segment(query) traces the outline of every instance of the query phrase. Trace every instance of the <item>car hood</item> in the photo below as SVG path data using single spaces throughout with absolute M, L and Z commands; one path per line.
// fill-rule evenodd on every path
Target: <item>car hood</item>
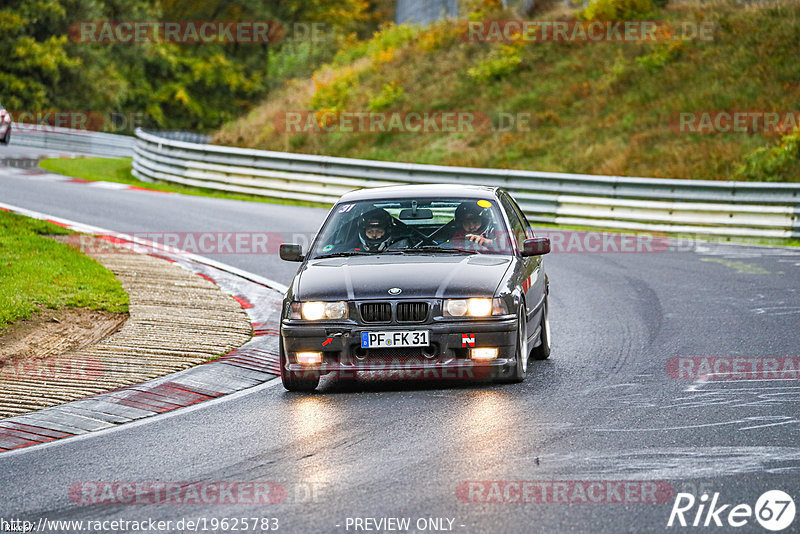
M 406 256 L 392 255 L 377 255 L 311 260 L 306 264 L 296 280 L 295 298 L 299 300 L 358 300 L 400 298 L 460 298 L 480 296 L 492 296 L 510 265 L 512 259 L 507 256 L 478 254 L 437 256 L 425 255 Z M 398 295 L 390 295 L 388 289 L 399 288 L 403 291 Z

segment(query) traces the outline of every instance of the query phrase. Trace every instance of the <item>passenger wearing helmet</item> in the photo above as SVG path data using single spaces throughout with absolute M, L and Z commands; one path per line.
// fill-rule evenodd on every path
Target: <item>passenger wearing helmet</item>
M 361 249 L 370 252 L 381 252 L 387 248 L 393 241 L 393 218 L 389 213 L 382 209 L 377 208 L 362 215 L 359 222 L 359 228 L 358 235 Z
M 489 209 L 480 207 L 476 202 L 471 201 L 461 203 L 455 211 L 454 218 L 455 227 L 453 235 L 449 241 L 456 248 L 468 248 L 470 245 L 475 248 L 487 249 L 493 245 L 494 241 L 489 236 L 491 232 L 490 228 L 492 219 Z

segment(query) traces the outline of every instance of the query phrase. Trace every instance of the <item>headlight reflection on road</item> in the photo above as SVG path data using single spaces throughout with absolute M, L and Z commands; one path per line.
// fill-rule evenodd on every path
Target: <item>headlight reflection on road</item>
M 336 416 L 332 411 L 325 399 L 313 396 L 308 396 L 290 400 L 286 408 L 288 412 L 286 420 L 289 421 L 292 428 L 292 432 L 297 439 L 307 439 L 311 437 L 315 434 L 323 431 L 335 421 Z
M 283 418 L 287 423 L 292 445 L 289 451 L 298 459 L 294 468 L 297 478 L 306 484 L 326 487 L 335 480 L 333 463 L 322 461 L 318 456 L 324 456 L 329 448 L 329 442 L 338 416 L 336 408 L 331 400 L 314 396 L 308 396 L 289 400 L 285 408 L 286 412 Z
M 478 390 L 469 395 L 468 401 L 464 405 L 466 412 L 461 420 L 466 422 L 466 431 L 473 435 L 481 435 L 490 433 L 500 438 L 507 432 L 508 422 L 506 415 L 513 411 L 511 396 L 505 392 L 499 391 Z
M 518 418 L 530 419 L 531 415 L 520 411 L 520 404 L 515 398 L 515 394 L 507 389 L 501 390 L 479 390 L 471 392 L 462 405 L 459 416 L 454 418 L 452 436 L 459 436 L 460 448 L 470 452 L 471 457 L 484 454 L 491 457 L 499 458 L 502 452 L 517 454 L 524 446 L 520 441 L 519 423 Z

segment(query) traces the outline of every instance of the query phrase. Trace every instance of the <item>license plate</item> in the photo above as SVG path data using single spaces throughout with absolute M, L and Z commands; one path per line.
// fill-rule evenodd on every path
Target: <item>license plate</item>
M 393 348 L 420 347 L 429 346 L 429 331 L 425 330 L 415 330 L 411 331 L 390 331 L 368 332 L 362 332 L 361 337 L 361 348 Z

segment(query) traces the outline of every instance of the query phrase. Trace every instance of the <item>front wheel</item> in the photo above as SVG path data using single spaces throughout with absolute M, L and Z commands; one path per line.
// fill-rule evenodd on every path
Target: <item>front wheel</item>
M 547 299 L 544 300 L 540 327 L 540 345 L 534 348 L 531 352 L 531 356 L 536 360 L 545 360 L 549 358 L 550 354 L 550 334 L 549 319 Z
M 524 381 L 527 375 L 529 350 L 527 340 L 527 330 L 524 304 L 520 309 L 518 314 L 517 337 L 515 356 L 515 363 L 511 370 L 511 374 L 498 380 L 503 383 L 519 383 Z
M 296 392 L 311 392 L 315 390 L 319 383 L 320 375 L 318 371 L 307 371 L 297 372 L 286 370 L 287 360 L 284 352 L 282 339 L 279 339 L 280 374 L 283 385 L 286 390 Z

